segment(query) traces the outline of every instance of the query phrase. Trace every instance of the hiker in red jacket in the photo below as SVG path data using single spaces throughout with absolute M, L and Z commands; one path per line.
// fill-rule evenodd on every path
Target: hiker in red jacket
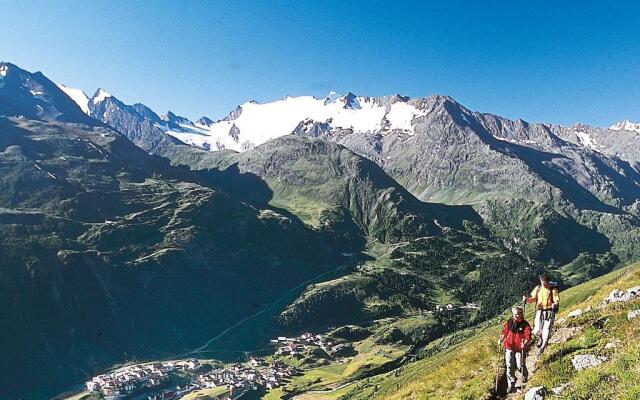
M 524 384 L 528 378 L 528 372 L 525 363 L 525 356 L 531 342 L 531 328 L 528 322 L 524 319 L 523 308 L 518 306 L 512 308 L 512 318 L 505 322 L 499 341 L 505 350 L 505 359 L 507 374 L 508 392 L 512 394 L 515 390 L 516 378 L 516 368 L 522 372 L 522 383 Z

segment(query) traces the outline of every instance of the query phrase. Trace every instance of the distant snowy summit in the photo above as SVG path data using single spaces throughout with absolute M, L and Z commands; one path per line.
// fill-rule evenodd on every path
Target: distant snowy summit
M 609 129 L 611 130 L 620 131 L 618 130 L 633 131 L 639 133 L 640 133 L 640 123 L 634 123 L 628 120 L 623 120 L 625 121 L 618 122 L 610 127 Z
M 277 101 L 261 104 L 254 101 L 247 102 L 239 106 L 225 118 L 215 122 L 205 117 L 194 123 L 188 122 L 178 123 L 179 129 L 168 129 L 167 133 L 186 143 L 212 150 L 230 149 L 237 151 L 245 151 L 277 137 L 292 133 L 300 126 L 312 126 L 317 123 L 325 125 L 327 130 L 348 129 L 358 133 L 373 132 L 381 132 L 397 130 L 411 134 L 415 133 L 412 122 L 416 117 L 425 116 L 425 111 L 410 103 L 410 98 L 401 96 L 375 97 L 356 96 L 350 92 L 340 97 L 332 93 L 325 98 L 317 98 L 310 96 L 286 97 Z
M 398 95 L 379 97 L 369 97 L 359 96 L 349 93 L 340 96 L 333 92 L 323 99 L 310 96 L 286 97 L 280 100 L 263 104 L 253 101 L 249 101 L 239 106 L 224 118 L 216 121 L 204 116 L 195 122 L 170 112 L 155 120 L 156 126 L 172 136 L 185 143 L 214 151 L 228 149 L 242 152 L 272 139 L 321 124 L 327 131 L 340 130 L 350 130 L 356 133 L 382 133 L 394 131 L 413 135 L 415 131 L 413 122 L 417 118 L 423 116 L 428 112 L 420 104 L 420 100 Z M 101 88 L 90 98 L 81 90 L 59 85 L 61 89 L 89 116 L 99 103 L 112 96 Z
M 62 84 L 58 84 L 57 86 L 80 107 L 80 109 L 88 115 L 91 115 L 90 105 L 95 105 L 99 103 L 109 97 L 112 97 L 111 94 L 102 89 L 98 89 L 95 93 L 93 97 L 89 98 L 84 91 L 68 87 Z
M 229 150 L 241 152 L 251 149 L 277 137 L 294 133 L 315 136 L 326 136 L 356 134 L 369 137 L 376 142 L 392 133 L 398 138 L 405 140 L 415 135 L 419 130 L 420 122 L 445 103 L 449 103 L 449 111 L 459 116 L 458 123 L 469 126 L 471 120 L 482 125 L 486 125 L 496 139 L 520 144 L 531 147 L 544 147 L 544 139 L 521 131 L 520 123 L 513 124 L 501 120 L 500 129 L 490 128 L 491 122 L 487 119 L 488 114 L 473 113 L 449 97 L 436 95 L 424 98 L 414 98 L 398 95 L 375 97 L 358 96 L 350 92 L 342 95 L 332 92 L 324 98 L 309 96 L 286 97 L 277 101 L 261 103 L 252 100 L 238 106 L 225 117 L 216 121 L 205 116 L 194 122 L 170 111 L 161 116 L 141 104 L 129 106 L 122 103 L 105 90 L 99 88 L 91 98 L 82 91 L 59 84 L 60 89 L 76 103 L 83 112 L 106 123 L 107 119 L 119 118 L 113 112 L 124 109 L 146 118 L 151 126 L 184 143 L 212 151 Z M 573 127 L 553 127 L 556 133 L 572 142 L 600 152 L 607 141 L 613 140 L 606 137 L 607 130 L 580 124 Z M 640 124 L 626 120 L 612 125 L 608 130 L 640 133 Z

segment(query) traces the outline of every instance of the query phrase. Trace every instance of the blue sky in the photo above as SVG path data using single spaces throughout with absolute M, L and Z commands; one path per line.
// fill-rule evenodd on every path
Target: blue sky
M 194 119 L 206 115 L 216 120 L 250 98 L 264 103 L 290 94 L 324 96 L 331 90 L 371 96 L 398 93 L 415 97 L 437 93 L 450 95 L 469 108 L 527 120 L 569 124 L 579 121 L 605 127 L 620 119 L 640 120 L 640 6 L 635 2 L 603 2 L 459 1 L 418 2 L 212 1 L 42 1 L 0 1 L 0 58 L 32 71 L 40 70 L 53 80 L 91 93 L 100 86 L 126 102 L 143 102 L 162 114 L 168 109 Z

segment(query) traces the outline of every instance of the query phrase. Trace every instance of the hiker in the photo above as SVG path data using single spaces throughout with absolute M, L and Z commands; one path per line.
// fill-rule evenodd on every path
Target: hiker
M 538 355 L 542 354 L 546 347 L 551 334 L 556 314 L 559 308 L 559 291 L 556 284 L 552 283 L 548 274 L 544 273 L 539 277 L 541 283 L 534 288 L 529 297 L 523 295 L 523 301 L 529 303 L 536 303 L 536 310 L 534 326 L 534 334 L 536 338 L 536 344 L 538 348 Z
M 516 376 L 516 368 L 522 372 L 522 385 L 528 380 L 528 372 L 525 361 L 526 353 L 531 343 L 531 329 L 530 325 L 524 318 L 524 313 L 523 308 L 519 306 L 512 307 L 512 318 L 505 322 L 499 341 L 505 352 L 505 360 L 508 386 L 507 391 L 509 394 L 515 392 Z

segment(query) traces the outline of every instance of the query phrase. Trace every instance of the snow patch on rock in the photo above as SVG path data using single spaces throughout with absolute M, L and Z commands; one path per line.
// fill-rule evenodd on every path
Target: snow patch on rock
M 528 390 L 524 397 L 525 400 L 543 400 L 545 396 L 546 391 L 544 387 L 540 386 L 537 386 L 532 388 Z
M 59 84 L 58 87 L 70 98 L 79 106 L 84 113 L 88 115 L 90 114 L 89 103 L 89 98 L 82 90 L 68 87 L 62 84 Z
M 588 133 L 579 131 L 576 131 L 575 133 L 579 141 L 583 146 L 588 147 L 592 149 L 597 149 L 596 142 Z
M 94 96 L 91 101 L 94 105 L 99 103 L 103 101 L 107 98 L 112 96 L 111 94 L 102 89 L 98 89 L 98 90 Z

